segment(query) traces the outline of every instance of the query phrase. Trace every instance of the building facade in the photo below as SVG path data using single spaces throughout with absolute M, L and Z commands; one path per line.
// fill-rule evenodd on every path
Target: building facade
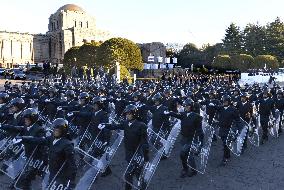
M 89 41 L 104 41 L 110 38 L 110 34 L 106 31 L 98 30 L 96 27 L 96 21 L 94 17 L 88 14 L 79 6 L 72 4 L 67 4 L 58 9 L 55 13 L 51 15 L 49 19 L 48 30 L 45 34 L 33 34 L 12 32 L 0 31 L 0 67 L 7 67 L 11 68 L 17 64 L 32 63 L 38 63 L 48 61 L 54 64 L 58 64 L 62 63 L 66 51 L 72 47 L 76 46 L 80 46 Z

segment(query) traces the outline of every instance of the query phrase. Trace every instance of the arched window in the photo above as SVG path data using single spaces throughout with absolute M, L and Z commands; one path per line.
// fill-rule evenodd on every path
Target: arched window
M 86 23 L 87 29 L 88 27 L 88 20 Z
M 77 24 L 77 23 L 75 20 L 75 28 Z

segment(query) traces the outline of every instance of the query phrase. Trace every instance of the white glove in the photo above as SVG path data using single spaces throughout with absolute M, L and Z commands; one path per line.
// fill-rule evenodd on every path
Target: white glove
M 68 118 L 69 117 L 73 116 L 73 115 L 72 111 L 71 113 L 67 113 Z
M 99 124 L 98 126 L 98 130 L 99 129 L 101 130 L 105 128 L 105 125 L 103 124 Z
M 164 114 L 167 115 L 170 113 L 168 111 L 164 111 Z
M 62 107 L 57 107 L 58 112 L 59 111 L 62 110 Z M 72 112 L 72 114 L 73 114 L 73 113 Z
M 102 101 L 105 101 L 107 99 L 105 98 L 101 98 Z
M 115 109 L 115 104 L 114 103 L 110 103 L 110 107 L 114 109 Z
M 211 103 L 210 102 L 209 106 L 215 106 L 215 104 Z
M 34 104 L 34 100 L 32 99 L 30 99 L 30 104 Z
M 50 99 L 46 99 L 45 102 L 50 102 Z

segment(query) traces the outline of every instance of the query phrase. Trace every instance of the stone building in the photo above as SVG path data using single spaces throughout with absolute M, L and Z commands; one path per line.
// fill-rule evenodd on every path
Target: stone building
M 0 67 L 12 67 L 16 64 L 31 63 L 38 63 L 46 61 L 49 61 L 53 64 L 60 64 L 64 57 L 65 52 L 73 46 L 80 46 L 87 41 L 104 41 L 110 38 L 110 34 L 106 31 L 98 30 L 96 27 L 96 21 L 94 17 L 88 14 L 79 6 L 72 4 L 67 4 L 58 9 L 55 13 L 51 15 L 49 19 L 48 30 L 46 34 L 34 34 L 0 31 Z
M 146 63 L 148 62 L 148 56 L 150 56 L 150 55 L 155 57 L 154 62 L 154 63 L 158 63 L 158 57 L 162 57 L 165 58 L 166 56 L 166 47 L 163 43 L 159 42 L 154 42 L 150 43 L 138 44 L 138 45 L 140 48 L 142 56 L 143 62 Z

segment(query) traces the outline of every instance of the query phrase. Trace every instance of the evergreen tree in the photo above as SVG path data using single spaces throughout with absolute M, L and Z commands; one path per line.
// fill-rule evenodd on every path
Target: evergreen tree
M 248 54 L 254 56 L 265 54 L 266 48 L 266 31 L 265 27 L 261 26 L 258 24 L 248 24 L 245 28 L 243 32 L 244 51 Z
M 231 23 L 229 27 L 226 29 L 225 38 L 221 41 L 223 41 L 223 47 L 225 52 L 229 54 L 238 54 L 242 52 L 242 35 L 240 29 L 236 24 L 232 23 Z
M 284 25 L 281 21 L 279 17 L 277 17 L 274 22 L 270 23 L 267 25 L 266 40 L 266 53 L 277 57 L 279 59 L 283 59 L 284 57 Z

